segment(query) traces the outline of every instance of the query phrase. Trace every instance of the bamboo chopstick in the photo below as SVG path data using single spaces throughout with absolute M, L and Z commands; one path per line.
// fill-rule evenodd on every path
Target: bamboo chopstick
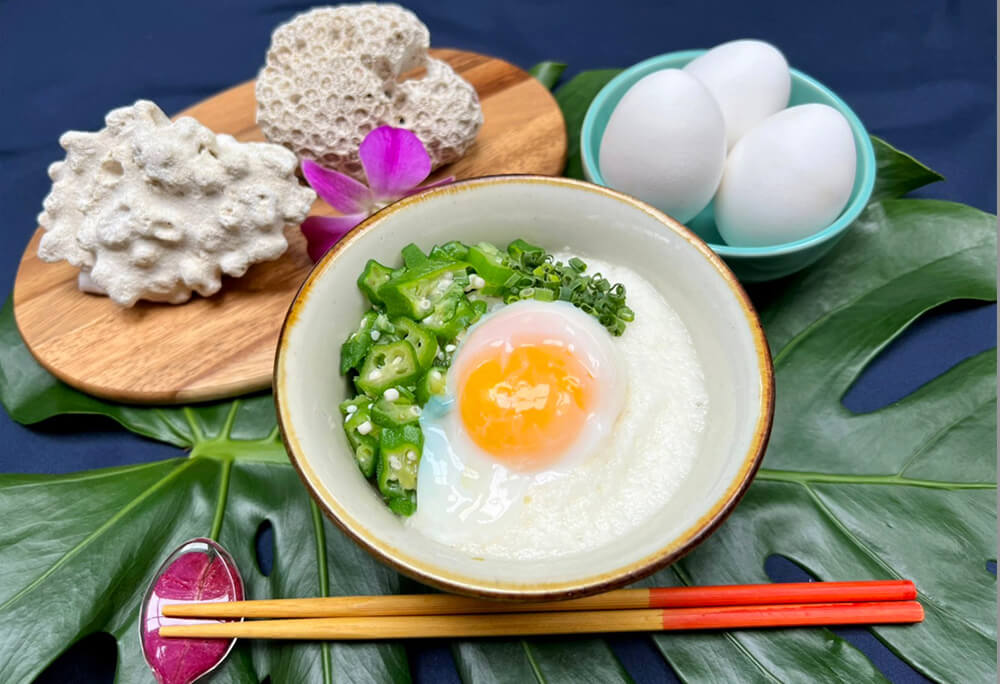
M 920 622 L 923 618 L 923 608 L 915 601 L 725 606 L 690 608 L 494 614 L 490 615 L 442 615 L 323 618 L 212 623 L 161 627 L 159 633 L 161 637 L 221 638 L 375 640 L 380 639 L 484 637 L 497 636 L 691 630 Z
M 907 580 L 883 581 L 786 583 L 751 585 L 680 587 L 617 590 L 589 597 L 555 602 L 514 603 L 493 601 L 443 594 L 331 597 L 166 605 L 162 613 L 167 617 L 190 618 L 301 618 L 442 615 L 488 613 L 523 613 L 721 606 L 744 606 L 774 604 L 901 601 L 915 599 L 917 594 L 914 584 Z

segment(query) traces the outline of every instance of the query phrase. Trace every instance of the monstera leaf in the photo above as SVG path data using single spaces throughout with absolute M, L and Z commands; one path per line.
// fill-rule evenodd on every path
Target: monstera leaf
M 550 61 L 544 61 L 537 64 L 530 69 L 529 73 L 547 88 L 551 89 L 556 85 L 567 66 L 565 63 Z
M 816 266 L 760 293 L 761 312 L 775 355 L 777 403 L 771 446 L 754 484 L 729 520 L 692 554 L 645 582 L 658 585 L 767 581 L 763 561 L 772 554 L 785 555 L 822 580 L 909 577 L 916 581 L 928 618 L 917 626 L 873 628 L 875 635 L 915 668 L 935 680 L 994 681 L 996 669 L 995 580 L 985 566 L 995 555 L 995 352 L 974 356 L 890 407 L 860 416 L 846 410 L 839 400 L 869 362 L 922 312 L 955 299 L 995 300 L 995 217 L 958 204 L 893 198 L 939 176 L 878 140 L 880 180 L 876 197 L 841 244 Z M 0 314 L 0 399 L 14 419 L 30 424 L 64 412 L 108 415 L 129 430 L 188 450 L 164 462 L 63 475 L 0 475 L 0 682 L 27 682 L 69 645 L 90 632 L 107 631 L 119 642 L 118 681 L 147 680 L 138 641 L 138 606 L 147 581 L 170 549 L 192 536 L 213 536 L 233 551 L 253 598 L 416 591 L 413 584 L 372 560 L 318 513 L 282 452 L 269 395 L 185 408 L 134 407 L 105 403 L 78 393 L 57 381 L 34 362 L 17 333 L 9 302 Z M 851 645 L 826 629 L 652 635 L 657 649 L 685 681 L 881 681 L 874 665 Z M 402 681 L 411 678 L 405 651 L 399 643 L 260 643 L 240 643 L 214 681 Z M 629 679 L 605 640 L 577 639 L 458 641 L 452 647 L 461 678 L 471 682 L 621 682 Z M 578 75 L 558 93 L 572 136 L 589 99 L 613 71 Z M 255 560 L 254 537 L 265 520 L 274 525 L 274 569 L 265 577 Z

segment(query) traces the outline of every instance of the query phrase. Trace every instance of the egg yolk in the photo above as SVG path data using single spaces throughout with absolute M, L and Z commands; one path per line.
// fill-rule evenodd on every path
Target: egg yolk
M 518 344 L 512 348 L 486 348 L 467 363 L 456 393 L 465 430 L 476 445 L 510 468 L 518 470 L 536 470 L 557 462 L 578 437 L 591 410 L 596 393 L 596 379 L 582 362 L 559 341 L 541 340 L 536 342 Z

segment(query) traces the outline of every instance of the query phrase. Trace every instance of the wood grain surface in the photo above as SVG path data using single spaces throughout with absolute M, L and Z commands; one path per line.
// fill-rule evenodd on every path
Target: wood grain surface
M 295 225 L 285 228 L 291 247 L 276 261 L 254 265 L 242 279 L 224 278 L 221 291 L 208 299 L 196 295 L 187 304 L 175 305 L 141 302 L 131 309 L 121 308 L 105 297 L 84 294 L 76 288 L 77 270 L 64 262 L 49 265 L 36 258 L 41 229 L 37 230 L 21 258 L 13 293 L 15 319 L 28 348 L 45 368 L 72 387 L 107 399 L 138 403 L 176 403 L 216 399 L 270 388 L 273 358 L 281 324 L 295 293 L 311 267 L 302 236 Z M 436 171 L 430 179 L 452 175 L 461 178 L 508 173 L 560 174 L 565 163 L 566 133 L 560 110 L 550 93 L 526 72 L 502 60 L 463 51 L 437 49 L 430 52 L 449 63 L 478 90 L 485 121 L 471 150 L 461 159 Z M 178 114 L 192 116 L 216 132 L 231 134 L 243 141 L 265 140 L 255 122 L 254 81 L 249 81 L 223 92 Z M 335 213 L 318 200 L 311 214 Z

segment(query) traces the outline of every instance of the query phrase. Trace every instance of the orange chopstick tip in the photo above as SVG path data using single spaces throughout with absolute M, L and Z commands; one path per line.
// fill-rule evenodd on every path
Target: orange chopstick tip
M 672 609 L 663 609 L 662 629 L 668 631 L 821 626 L 907 624 L 922 622 L 924 618 L 923 606 L 915 601 L 875 602 L 814 604 L 788 604 L 732 606 Z

